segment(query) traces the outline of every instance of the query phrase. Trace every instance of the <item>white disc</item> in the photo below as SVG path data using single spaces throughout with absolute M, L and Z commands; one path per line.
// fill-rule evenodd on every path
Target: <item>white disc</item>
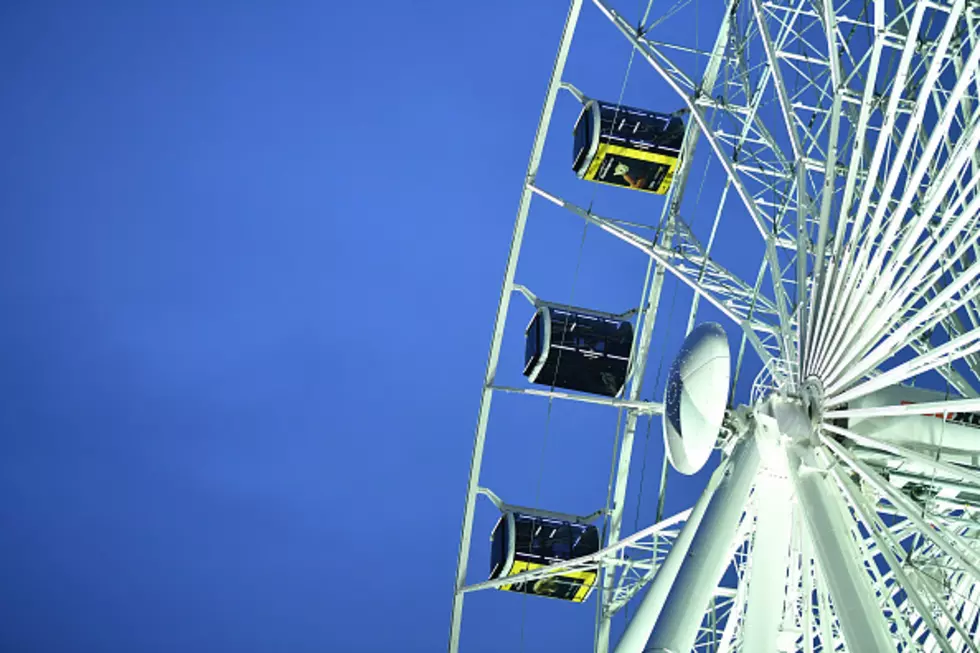
M 708 460 L 722 424 L 727 403 L 730 374 L 730 356 L 727 337 L 720 324 L 706 323 L 697 327 L 687 336 L 678 355 L 671 366 L 665 392 L 665 404 L 663 416 L 663 429 L 667 454 L 671 465 L 682 474 L 691 475 L 700 470 Z

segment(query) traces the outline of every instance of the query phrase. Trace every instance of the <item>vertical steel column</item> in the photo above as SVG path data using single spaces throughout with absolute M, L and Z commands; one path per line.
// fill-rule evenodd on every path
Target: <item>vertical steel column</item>
M 514 289 L 514 280 L 532 195 L 531 187 L 536 177 L 567 57 L 582 5 L 582 0 L 572 0 L 563 30 L 557 55 L 548 85 L 545 99 L 534 140 L 517 212 L 493 333 L 482 392 L 466 494 L 454 590 L 449 642 L 449 653 L 458 653 L 464 594 L 461 589 L 465 586 L 475 506 L 479 485 L 479 479 L 494 382 L 511 295 Z
M 648 590 L 636 612 L 616 646 L 615 653 L 640 653 L 648 639 L 663 607 L 664 601 L 672 585 L 715 490 L 723 478 L 727 475 L 731 459 L 725 461 L 716 469 L 688 517 L 681 531 L 675 539 L 666 558 L 655 574 Z
M 752 563 L 747 577 L 748 589 L 741 647 L 746 651 L 776 651 L 778 634 L 784 619 L 784 603 L 787 599 L 787 577 L 792 531 L 793 503 L 789 500 L 793 490 L 787 478 L 764 472 L 760 476 L 754 496 L 757 517 L 752 552 Z M 781 471 L 785 474 L 785 464 Z
M 894 651 L 895 647 L 872 589 L 870 577 L 862 565 L 863 558 L 852 538 L 844 514 L 845 507 L 838 492 L 824 470 L 817 466 L 812 450 L 790 450 L 788 451 L 790 474 L 802 511 L 809 537 L 814 546 L 817 562 L 828 587 L 848 650 L 872 653 Z M 822 614 L 820 621 L 826 623 L 831 615 Z M 820 610 L 826 610 L 826 604 L 821 601 Z
M 714 493 L 671 587 L 645 651 L 668 653 L 686 652 L 692 649 L 708 603 L 729 562 L 728 556 L 750 491 L 759 467 L 760 458 L 753 424 L 752 432 L 737 444 L 729 467 Z

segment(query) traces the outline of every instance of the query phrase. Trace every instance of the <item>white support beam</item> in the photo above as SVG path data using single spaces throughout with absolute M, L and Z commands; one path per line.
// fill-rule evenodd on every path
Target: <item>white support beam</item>
M 500 392 L 545 397 L 598 405 L 604 405 L 616 408 L 624 408 L 639 414 L 658 415 L 663 414 L 663 404 L 658 402 L 652 402 L 579 394 L 554 390 L 543 390 L 532 388 L 519 388 L 493 385 L 493 390 Z
M 691 542 L 701 522 L 710 501 L 722 479 L 728 474 L 733 459 L 729 458 L 722 462 L 712 475 L 690 513 L 681 532 L 675 540 L 666 559 L 654 576 L 647 592 L 616 646 L 615 653 L 641 653 L 661 612 L 668 592 L 673 584 L 681 564 L 685 558 Z
M 657 653 L 669 653 L 691 650 L 710 598 L 728 566 L 730 550 L 750 491 L 758 471 L 760 460 L 754 429 L 735 446 L 729 471 L 720 482 L 709 503 L 667 595 L 645 650 Z
M 753 537 L 752 562 L 747 575 L 748 592 L 742 638 L 742 651 L 777 651 L 777 639 L 783 619 L 784 603 L 788 598 L 787 574 L 790 552 L 790 542 L 792 531 L 793 503 L 788 499 L 792 494 L 792 486 L 786 476 L 763 470 L 759 475 L 754 492 L 754 501 L 756 505 L 756 523 Z
M 877 603 L 868 574 L 859 563 L 861 556 L 849 533 L 839 495 L 827 479 L 825 470 L 819 467 L 812 451 L 805 449 L 791 449 L 789 453 L 790 473 L 821 571 L 834 602 L 835 610 L 848 650 L 884 653 L 895 648 Z

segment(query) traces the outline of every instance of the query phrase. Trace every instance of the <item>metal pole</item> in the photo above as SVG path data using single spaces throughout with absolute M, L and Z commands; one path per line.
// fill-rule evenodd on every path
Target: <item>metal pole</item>
M 760 455 L 755 441 L 755 424 L 750 434 L 737 444 L 729 468 L 714 493 L 671 587 L 644 651 L 655 653 L 676 653 L 692 649 L 705 612 L 714 590 L 720 581 L 729 562 L 728 556 L 750 491 L 759 467 Z
M 848 650 L 873 652 L 895 651 L 895 644 L 887 631 L 881 611 L 875 600 L 868 573 L 861 567 L 862 556 L 851 537 L 844 515 L 844 509 L 839 494 L 824 470 L 818 467 L 812 451 L 795 450 L 789 452 L 790 474 L 802 511 L 809 537 L 813 543 L 819 567 L 827 584 Z M 821 623 L 830 620 L 830 614 L 821 614 Z M 826 604 L 821 600 L 821 611 L 826 610 Z M 800 455 L 808 458 L 805 465 Z
M 658 568 L 649 588 L 636 612 L 616 646 L 615 653 L 639 653 L 648 639 L 683 560 L 714 493 L 721 480 L 728 474 L 730 459 L 716 469 L 687 519 L 683 528 L 676 538 L 663 564 Z
M 745 651 L 776 651 L 778 634 L 783 621 L 792 530 L 792 502 L 788 500 L 792 492 L 792 488 L 787 479 L 777 473 L 762 472 L 754 496 L 757 517 L 753 540 L 752 563 L 747 579 L 748 589 L 743 627 L 742 646 Z M 785 475 L 785 465 L 781 470 Z
M 458 653 L 462 611 L 470 545 L 476 500 L 479 488 L 479 479 L 494 382 L 511 295 L 514 289 L 514 280 L 532 195 L 531 187 L 536 177 L 567 57 L 582 5 L 582 0 L 572 0 L 567 16 L 534 140 L 517 212 L 491 343 L 479 410 L 466 494 L 455 581 L 448 649 L 450 653 Z

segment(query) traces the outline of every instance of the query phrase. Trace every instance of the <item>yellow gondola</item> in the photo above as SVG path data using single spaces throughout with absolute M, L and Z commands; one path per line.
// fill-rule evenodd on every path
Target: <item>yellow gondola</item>
M 664 195 L 670 187 L 683 143 L 684 121 L 676 115 L 659 113 L 590 99 L 585 104 L 574 127 L 574 145 L 573 168 L 579 177 L 587 180 Z
M 510 576 L 591 554 L 599 550 L 599 536 L 597 528 L 592 525 L 509 511 L 502 514 L 495 527 L 491 539 L 491 580 Z M 542 579 L 499 586 L 501 590 L 531 594 L 581 603 L 588 598 L 596 582 L 597 568 L 586 568 L 562 573 Z

